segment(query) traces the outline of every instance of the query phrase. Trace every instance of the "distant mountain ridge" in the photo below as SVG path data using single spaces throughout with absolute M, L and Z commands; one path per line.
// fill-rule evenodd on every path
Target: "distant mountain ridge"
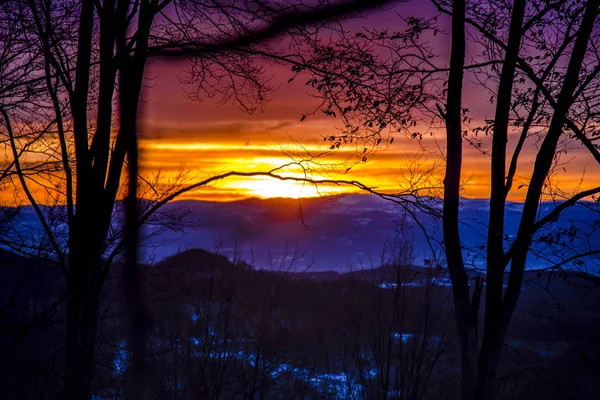
M 292 258 L 293 248 L 297 245 L 301 255 L 297 257 L 297 269 L 310 268 L 318 271 L 329 270 L 344 271 L 363 267 L 378 266 L 405 238 L 412 241 L 414 264 L 421 265 L 432 258 L 430 243 L 440 255 L 442 238 L 439 220 L 417 209 L 405 219 L 401 207 L 378 197 L 366 195 L 344 195 L 346 196 L 300 199 L 250 199 L 225 203 L 194 201 L 173 202 L 166 207 L 175 210 L 184 208 L 188 210 L 190 220 L 197 222 L 197 228 L 187 228 L 178 234 L 163 238 L 162 246 L 156 248 L 158 259 L 184 249 L 200 247 L 211 250 L 216 249 L 231 256 L 236 252 L 251 263 L 266 268 Z M 461 203 L 461 237 L 466 245 L 465 256 L 477 267 L 483 267 L 482 255 L 474 256 L 484 251 L 486 227 L 489 216 L 489 199 L 463 199 Z M 591 243 L 600 243 L 600 230 L 591 226 L 596 222 L 600 228 L 600 205 L 593 203 L 572 206 L 552 227 L 550 233 L 568 229 L 573 223 L 580 228 L 580 237 L 575 237 L 571 245 L 587 249 Z M 522 203 L 508 201 L 505 216 L 507 245 L 515 237 L 522 210 Z M 533 244 L 538 255 L 564 251 L 553 244 L 551 249 L 545 244 Z M 547 266 L 549 261 L 531 255 L 530 266 Z M 556 205 L 543 203 L 540 208 L 540 217 L 550 212 Z M 441 204 L 428 199 L 429 206 L 440 208 Z M 586 260 L 590 270 L 597 271 L 598 266 Z M 426 229 L 431 241 L 427 242 L 422 226 Z
M 299 199 L 280 198 L 262 199 L 252 198 L 231 202 L 216 202 L 189 200 L 175 201 L 164 206 L 161 212 L 186 212 L 185 227 L 176 231 L 164 231 L 162 227 L 149 225 L 145 229 L 148 234 L 156 233 L 144 246 L 143 252 L 148 260 L 159 261 L 169 256 L 188 249 L 201 248 L 221 253 L 231 258 L 240 258 L 260 268 L 291 267 L 297 270 L 338 271 L 381 265 L 404 240 L 411 240 L 413 249 L 413 263 L 420 265 L 433 258 L 430 245 L 440 254 L 442 238 L 439 220 L 417 209 L 412 215 L 404 215 L 400 207 L 376 196 L 352 194 L 341 196 Z M 547 243 L 537 243 L 532 247 L 536 253 L 528 258 L 530 267 L 544 267 L 559 259 L 542 259 L 551 252 L 565 254 L 565 250 L 552 241 L 551 235 L 576 225 L 578 232 L 569 245 L 585 249 L 600 241 L 600 205 L 596 203 L 584 203 L 572 207 L 547 231 L 540 235 L 548 235 Z M 486 226 L 489 215 L 489 201 L 485 199 L 463 199 L 461 203 L 461 237 L 466 246 L 465 255 L 471 264 L 483 268 Z M 522 203 L 508 202 L 505 216 L 507 245 L 515 238 L 522 209 Z M 21 217 L 30 226 L 35 226 L 36 220 L 30 207 L 25 207 Z M 584 267 L 593 272 L 599 271 L 597 259 L 586 259 Z M 539 215 L 544 216 L 555 207 L 550 203 L 542 203 Z M 439 209 L 442 205 L 433 199 L 423 199 L 430 207 Z M 423 227 L 431 240 L 427 242 Z

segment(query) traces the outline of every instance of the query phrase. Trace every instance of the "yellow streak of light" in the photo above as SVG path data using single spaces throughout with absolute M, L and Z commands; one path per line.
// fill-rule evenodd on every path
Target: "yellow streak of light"
M 174 175 L 178 172 L 177 163 L 184 163 L 184 167 L 196 170 L 200 179 L 234 170 L 247 172 L 252 171 L 268 171 L 290 162 L 289 158 L 282 153 L 281 147 L 265 145 L 247 145 L 232 143 L 214 143 L 145 141 L 143 145 L 146 165 L 150 168 L 169 165 L 166 175 Z M 233 177 L 206 188 L 198 189 L 184 197 L 201 199 L 206 198 L 226 201 L 246 197 L 270 198 L 275 197 L 312 197 L 349 192 L 358 192 L 356 188 L 335 186 L 316 188 L 312 185 L 300 182 L 284 181 L 263 177 L 259 178 L 237 178 Z M 406 152 L 410 152 L 411 148 L 407 146 L 399 152 L 381 152 L 367 163 L 354 166 L 349 174 L 344 174 L 344 166 L 326 175 L 327 179 L 355 180 L 384 192 L 394 192 L 403 186 L 401 171 L 409 169 L 411 161 Z M 473 152 L 465 154 L 464 167 L 463 196 L 475 198 L 486 198 L 489 194 L 489 159 L 477 153 Z M 573 168 L 568 174 L 564 174 L 561 182 L 565 190 L 574 189 L 582 175 L 578 168 Z M 509 196 L 509 200 L 518 201 L 523 200 L 527 186 L 519 189 L 515 187 Z M 588 171 L 586 175 L 587 183 L 581 190 L 593 187 L 599 180 L 600 176 L 592 176 Z M 329 161 L 342 162 L 353 149 L 337 152 Z M 283 173 L 299 177 L 303 175 L 297 170 L 283 170 Z M 323 150 L 321 146 L 315 144 L 304 148 L 313 151 Z M 421 160 L 427 164 L 436 161 L 434 156 Z M 528 166 L 524 165 L 519 171 L 523 175 L 527 176 Z M 435 179 L 440 180 L 443 171 L 439 170 Z M 318 173 L 311 176 L 315 179 L 324 178 Z M 282 147 L 293 148 L 293 144 L 286 144 Z

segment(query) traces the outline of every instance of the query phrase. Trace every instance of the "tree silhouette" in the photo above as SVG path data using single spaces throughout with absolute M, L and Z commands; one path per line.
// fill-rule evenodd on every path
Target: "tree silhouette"
M 215 69 L 230 72 L 228 82 L 219 82 L 221 90 L 236 90 L 236 98 L 262 101 L 264 80 L 245 55 L 234 51 L 273 37 L 301 24 L 313 23 L 379 5 L 386 1 L 298 2 L 265 3 L 261 1 L 237 2 L 223 1 L 125 0 L 85 1 L 15 0 L 2 3 L 2 20 L 12 23 L 3 28 L 3 38 L 14 40 L 20 46 L 7 61 L 3 60 L 0 108 L 13 160 L 10 168 L 14 168 L 20 187 L 35 210 L 44 231 L 44 240 L 49 243 L 48 256 L 62 269 L 67 285 L 67 302 L 64 398 L 89 399 L 92 395 L 100 295 L 114 257 L 108 255 L 115 249 L 126 249 L 124 277 L 127 304 L 131 317 L 130 345 L 139 374 L 134 380 L 132 397 L 140 395 L 144 364 L 143 332 L 146 321 L 139 293 L 137 254 L 139 218 L 137 194 L 138 188 L 137 124 L 145 70 L 149 57 L 161 55 L 189 57 L 188 44 L 203 50 L 194 57 L 202 62 L 195 68 L 209 75 Z M 24 163 L 28 148 L 30 152 L 42 153 L 54 168 L 42 168 L 43 180 L 32 180 Z M 68 228 L 57 233 L 57 226 L 50 223 L 46 210 L 40 206 L 40 190 L 64 211 L 62 223 Z M 114 232 L 116 213 L 125 213 L 125 227 Z M 192 34 L 203 29 L 211 33 L 201 43 Z M 32 140 L 40 135 L 45 141 L 40 148 L 32 146 Z M 234 83 L 238 79 L 247 83 L 240 90 Z M 125 168 L 128 172 L 127 188 L 123 186 Z M 119 200 L 128 192 L 121 211 Z M 180 36 L 182 27 L 186 27 L 188 35 Z M 191 44 L 182 40 L 191 37 Z
M 330 41 L 320 41 L 320 53 L 293 68 L 311 73 L 313 85 L 323 100 L 322 109 L 326 114 L 341 118 L 345 126 L 342 133 L 329 137 L 333 147 L 357 145 L 364 153 L 391 141 L 399 134 L 420 142 L 441 125 L 445 131 L 443 210 L 442 223 L 446 260 L 453 287 L 454 310 L 461 352 L 462 387 L 464 399 L 488 399 L 493 397 L 503 343 L 520 295 L 532 242 L 563 243 L 567 246 L 546 247 L 551 265 L 584 264 L 600 252 L 596 244 L 580 250 L 567 248 L 582 227 L 544 233 L 571 206 L 597 198 L 600 188 L 590 181 L 586 188 L 567 193 L 557 185 L 554 176 L 561 167 L 560 156 L 575 148 L 583 150 L 596 161 L 600 161 L 597 140 L 597 107 L 598 63 L 597 2 L 546 1 L 482 2 L 433 0 L 433 4 L 441 14 L 450 17 L 451 50 L 448 63 L 440 66 L 436 48 L 430 41 L 442 30 L 437 23 L 437 18 L 404 18 L 400 29 L 366 29 L 353 34 L 334 32 Z M 481 283 L 471 285 L 459 229 L 463 171 L 464 143 L 473 146 L 490 160 L 490 207 L 484 251 L 486 276 L 484 296 Z M 484 125 L 471 128 L 471 116 L 462 95 L 469 83 L 466 73 L 480 84 L 480 89 L 487 90 L 495 107 L 494 114 Z M 506 235 L 505 214 L 508 194 L 527 186 L 518 234 L 513 240 Z M 479 301 L 483 294 L 485 301 L 482 339 L 478 338 Z M 540 201 L 552 198 L 554 207 L 551 211 L 541 210 Z M 536 153 L 529 159 L 524 149 L 537 141 Z M 467 63 L 467 44 L 474 45 L 471 62 Z M 523 173 L 525 160 L 532 161 L 533 169 Z M 508 143 L 516 136 L 516 142 L 511 155 Z M 491 148 L 487 148 L 486 137 L 491 137 Z M 445 97 L 445 106 L 437 102 Z M 591 225 L 584 232 L 593 232 Z

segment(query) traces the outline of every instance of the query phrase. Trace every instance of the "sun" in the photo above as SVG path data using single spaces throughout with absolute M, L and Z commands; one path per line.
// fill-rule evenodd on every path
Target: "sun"
M 233 180 L 223 185 L 223 188 L 237 191 L 238 193 L 252 197 L 267 198 L 305 198 L 323 196 L 343 193 L 347 188 L 328 186 L 316 186 L 309 183 L 294 181 L 283 181 L 278 179 L 266 177 L 256 177 L 254 178 L 248 178 L 237 180 Z

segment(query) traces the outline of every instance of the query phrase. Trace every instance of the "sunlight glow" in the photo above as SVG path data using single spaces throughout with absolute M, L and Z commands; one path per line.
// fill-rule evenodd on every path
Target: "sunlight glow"
M 148 172 L 157 169 L 163 170 L 164 177 L 175 176 L 183 170 L 193 171 L 193 178 L 189 183 L 231 171 L 246 172 L 265 172 L 273 170 L 291 162 L 289 153 L 305 151 L 317 153 L 323 150 L 323 146 L 315 142 L 301 148 L 294 142 L 271 144 L 258 143 L 248 144 L 237 141 L 229 141 L 205 143 L 194 140 L 180 140 L 145 139 L 141 142 L 144 164 Z M 314 179 L 355 180 L 382 192 L 395 193 L 409 185 L 437 187 L 438 193 L 442 186 L 443 169 L 429 170 L 429 166 L 436 162 L 435 156 L 425 152 L 422 160 L 417 156 L 419 149 L 415 143 L 407 142 L 399 146 L 379 152 L 366 163 L 343 164 L 352 158 L 349 154 L 351 147 L 333 152 L 319 162 L 329 162 L 338 166 L 329 169 L 325 167 L 311 175 Z M 200 188 L 185 194 L 183 198 L 205 199 L 227 201 L 249 197 L 271 198 L 276 197 L 301 198 L 356 192 L 360 191 L 352 186 L 318 186 L 302 182 L 284 181 L 266 177 L 254 178 L 231 177 L 207 187 Z M 482 164 L 482 155 L 467 148 L 463 165 L 465 173 L 462 183 L 464 197 L 485 198 L 489 195 L 488 179 L 489 175 L 488 159 Z M 568 187 L 579 181 L 581 175 L 580 168 L 572 168 L 563 175 L 563 186 Z M 508 200 L 521 201 L 525 195 L 526 187 L 517 187 L 508 196 Z M 301 168 L 277 170 L 280 175 L 303 177 Z M 531 167 L 525 162 L 518 171 L 525 176 Z M 591 177 L 588 171 L 589 183 L 598 182 L 599 176 Z M 425 190 L 419 194 L 432 194 Z M 281 149 L 290 149 L 287 154 Z M 346 171 L 350 164 L 352 169 Z M 317 170 L 322 166 L 316 165 Z
M 277 169 L 293 161 L 290 155 L 303 152 L 308 159 L 311 154 L 320 154 L 324 147 L 314 142 L 307 146 L 300 146 L 292 141 L 276 144 L 259 143 L 249 144 L 237 141 L 229 141 L 204 143 L 200 141 L 180 138 L 171 141 L 158 138 L 145 138 L 140 141 L 142 174 L 145 178 L 160 173 L 159 183 L 166 189 L 176 184 L 182 187 L 231 171 L 242 172 L 266 172 L 276 170 L 277 174 L 284 176 L 304 177 L 302 168 Z M 439 195 L 442 186 L 443 170 L 430 168 L 436 161 L 435 155 L 425 153 L 419 160 L 417 146 L 410 141 L 399 146 L 380 151 L 367 162 L 355 162 L 350 148 L 332 152 L 311 166 L 312 179 L 353 180 L 385 193 L 396 193 L 401 190 L 428 187 L 436 187 L 437 192 L 419 191 L 420 195 Z M 296 181 L 286 181 L 265 177 L 244 178 L 240 177 L 230 177 L 224 180 L 185 193 L 178 199 L 188 199 L 218 201 L 231 201 L 250 197 L 269 198 L 281 197 L 292 198 L 305 198 L 350 193 L 361 193 L 358 188 L 351 186 L 318 186 Z M 471 198 L 487 198 L 489 194 L 489 160 L 467 148 L 463 165 L 462 195 Z M 600 180 L 600 174 L 595 171 L 585 171 L 586 159 L 582 156 L 570 163 L 568 170 L 561 170 L 560 181 L 563 190 L 585 190 L 597 185 Z M 60 196 L 55 200 L 48 196 L 48 186 L 61 191 L 55 175 L 30 180 L 30 188 L 43 204 L 53 204 L 65 200 Z M 26 198 L 17 186 L 7 185 L 0 193 L 0 204 L 27 204 Z M 522 201 L 527 190 L 526 181 L 519 180 L 507 198 L 512 201 Z M 527 176 L 532 165 L 524 162 L 519 168 L 519 176 Z M 39 161 L 35 152 L 31 157 L 23 159 L 24 163 Z M 583 171 L 587 180 L 579 187 Z
M 334 186 L 316 186 L 308 183 L 293 181 L 282 181 L 277 179 L 266 177 L 253 178 L 234 180 L 228 181 L 221 186 L 222 188 L 237 191 L 253 197 L 268 198 L 275 198 L 279 197 L 292 198 L 300 198 L 324 196 L 338 194 L 346 192 L 353 189 L 348 187 Z

